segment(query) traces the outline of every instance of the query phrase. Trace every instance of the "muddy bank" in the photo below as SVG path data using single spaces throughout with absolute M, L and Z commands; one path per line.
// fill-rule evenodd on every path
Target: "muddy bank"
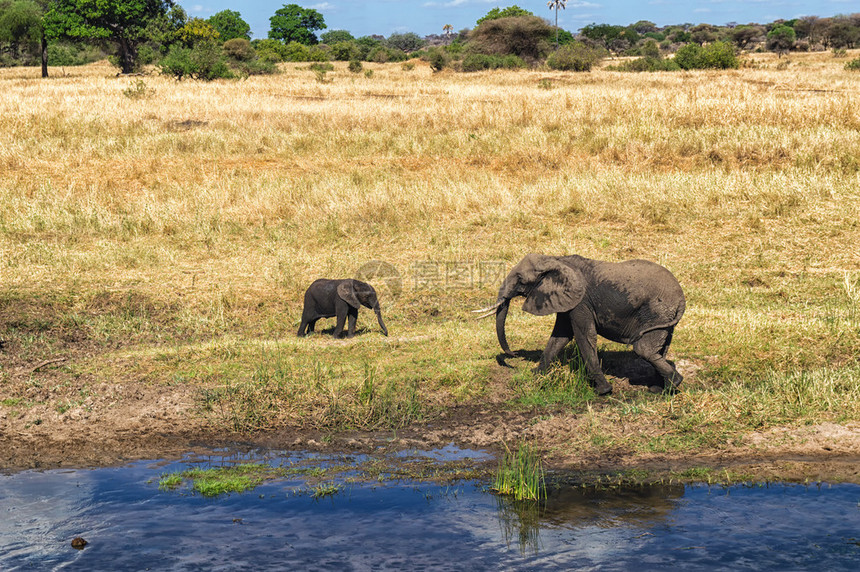
M 482 407 L 464 406 L 448 408 L 425 422 L 395 431 L 335 433 L 317 430 L 287 429 L 249 435 L 236 434 L 217 428 L 198 412 L 194 392 L 186 387 L 117 386 L 94 392 L 102 397 L 61 413 L 55 407 L 39 406 L 17 415 L 8 408 L 0 414 L 0 470 L 7 472 L 26 469 L 110 466 L 143 459 L 177 458 L 185 453 L 225 447 L 348 452 L 361 453 L 440 448 L 452 442 L 463 448 L 482 449 L 497 453 L 507 444 L 527 439 L 538 444 L 543 451 L 546 469 L 586 481 L 631 470 L 655 480 L 694 469 L 709 469 L 714 476 L 723 471 L 760 480 L 824 481 L 860 483 L 860 423 L 812 425 L 800 428 L 777 428 L 740 437 L 734 444 L 714 449 L 665 453 L 648 453 L 620 448 L 593 452 L 566 452 L 565 444 L 571 441 L 588 421 L 584 414 L 557 412 L 550 416 L 533 411 L 509 411 L 490 404 Z M 649 431 L 645 425 L 626 427 L 630 430 Z

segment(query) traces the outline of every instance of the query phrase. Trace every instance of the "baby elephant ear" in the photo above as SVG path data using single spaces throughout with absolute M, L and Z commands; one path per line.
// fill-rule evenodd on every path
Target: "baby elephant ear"
M 585 294 L 585 282 L 580 272 L 556 260 L 548 260 L 545 267 L 541 269 L 539 281 L 528 294 L 522 309 L 529 313 L 541 316 L 556 313 L 569 311 L 581 302 Z
M 353 280 L 347 280 L 338 285 L 337 290 L 338 296 L 354 308 L 359 308 L 361 305 L 357 297 Z

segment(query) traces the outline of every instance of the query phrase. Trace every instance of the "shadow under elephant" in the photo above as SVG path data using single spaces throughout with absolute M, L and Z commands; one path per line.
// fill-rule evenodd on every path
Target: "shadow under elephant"
M 605 374 L 618 379 L 625 379 L 632 386 L 649 388 L 662 381 L 656 370 L 651 364 L 631 350 L 612 350 L 597 350 L 602 369 Z M 517 350 L 517 358 L 511 358 L 502 352 L 496 355 L 496 362 L 503 367 L 514 369 L 514 366 L 507 362 L 511 359 L 519 359 L 538 364 L 544 351 L 540 350 Z M 577 359 L 575 349 L 570 346 L 564 350 L 562 357 L 562 363 L 566 365 L 573 359 Z M 670 364 L 674 365 L 673 360 L 667 360 Z

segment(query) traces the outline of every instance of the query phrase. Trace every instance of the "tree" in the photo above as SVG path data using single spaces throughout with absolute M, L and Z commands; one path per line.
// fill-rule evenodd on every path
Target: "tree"
M 268 34 L 268 38 L 280 40 L 287 44 L 291 42 L 297 42 L 304 45 L 316 45 L 319 41 L 314 31 L 327 29 L 322 14 L 313 9 L 305 9 L 295 4 L 289 4 L 276 11 L 270 19 L 271 28 Z
M 446 37 L 446 38 L 450 37 L 453 30 L 453 26 L 449 24 L 447 24 L 443 26 L 443 31 Z
M 641 20 L 631 26 L 637 33 L 643 35 L 651 33 L 655 33 L 659 32 L 659 30 L 655 23 L 649 21 Z
M 543 58 L 551 49 L 550 41 L 552 29 L 546 20 L 535 16 L 521 16 L 487 20 L 471 32 L 470 44 L 479 53 L 503 56 L 508 55 L 514 55 L 525 60 L 537 61 Z
M 555 11 L 555 17 L 556 39 L 556 49 L 557 51 L 559 46 L 558 27 L 558 11 L 559 7 L 566 9 L 566 0 L 548 0 L 547 5 L 550 9 Z
M 35 52 L 45 34 L 42 24 L 43 15 L 41 7 L 33 0 L 0 1 L 0 41 L 8 44 L 12 58 L 18 60 L 21 54 L 21 47 L 32 56 Z M 43 65 L 43 77 L 47 77 L 46 65 Z
M 147 38 L 147 26 L 154 19 L 165 17 L 168 11 L 173 5 L 173 0 L 52 0 L 45 16 L 46 31 L 49 36 L 108 41 L 114 43 L 118 50 L 120 63 L 123 73 L 130 73 L 134 71 L 138 45 Z
M 327 45 L 332 45 L 343 42 L 351 42 L 355 40 L 354 36 L 349 32 L 345 30 L 332 30 L 321 34 L 320 40 Z
M 581 35 L 597 43 L 601 44 L 607 48 L 625 31 L 624 27 L 606 24 L 599 24 L 593 23 L 586 26 L 581 29 Z
M 535 15 L 531 12 L 515 5 L 510 7 L 502 9 L 497 7 L 492 9 L 483 17 L 477 20 L 476 25 L 479 26 L 486 21 L 503 18 L 507 18 L 525 16 L 533 16 Z
M 844 17 L 834 17 L 831 21 L 824 33 L 830 46 L 834 48 L 853 48 L 860 39 L 860 28 L 853 26 L 850 20 Z
M 207 21 L 200 18 L 191 18 L 184 26 L 177 31 L 177 36 L 180 41 L 188 47 L 193 47 L 202 42 L 208 42 L 220 39 L 219 32 Z
M 33 50 L 38 49 L 41 66 L 42 78 L 48 77 L 48 50 L 46 33 L 44 23 L 45 2 L 39 2 L 32 0 L 16 0 L 18 1 L 4 2 L 0 3 L 0 41 L 8 42 L 17 50 L 18 45 L 24 43 L 33 46 Z
M 692 40 L 700 45 L 716 41 L 717 39 L 717 29 L 715 26 L 708 24 L 699 24 L 690 30 Z
M 764 28 L 756 25 L 743 25 L 733 28 L 728 35 L 729 39 L 737 45 L 741 49 L 746 49 L 751 44 L 760 40 L 761 37 L 764 36 Z
M 766 46 L 768 50 L 776 52 L 780 57 L 794 47 L 796 40 L 796 33 L 792 27 L 785 25 L 781 25 L 772 29 L 767 35 Z
M 390 48 L 400 50 L 406 53 L 409 53 L 420 50 L 425 44 L 424 40 L 415 33 L 408 32 L 401 34 L 391 34 L 385 43 Z
M 220 39 L 225 42 L 236 38 L 242 38 L 250 41 L 251 32 L 249 24 L 242 19 L 240 13 L 232 10 L 223 10 L 210 17 L 207 21 L 214 29 L 218 31 Z

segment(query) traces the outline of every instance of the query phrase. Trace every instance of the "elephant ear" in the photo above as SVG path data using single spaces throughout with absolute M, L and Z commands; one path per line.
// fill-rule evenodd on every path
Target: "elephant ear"
M 556 260 L 549 260 L 544 267 L 540 269 L 541 274 L 538 282 L 527 295 L 523 310 L 529 313 L 540 316 L 569 311 L 582 301 L 585 294 L 585 282 L 580 272 Z
M 357 297 L 353 280 L 348 280 L 338 285 L 337 292 L 341 299 L 342 299 L 354 308 L 359 308 L 361 305 Z

